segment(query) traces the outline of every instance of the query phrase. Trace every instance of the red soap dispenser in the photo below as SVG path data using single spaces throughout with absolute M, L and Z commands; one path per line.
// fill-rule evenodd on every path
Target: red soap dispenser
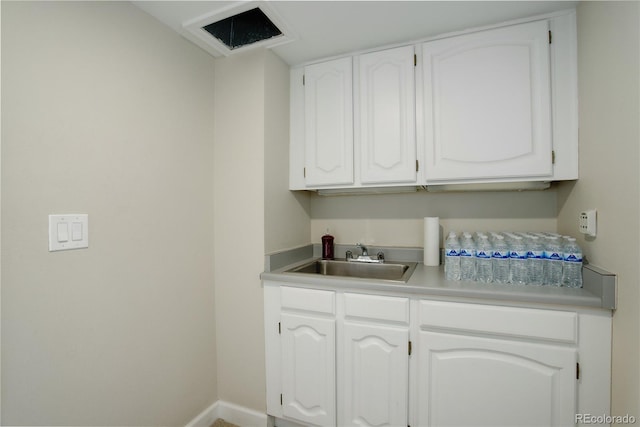
M 334 236 L 330 235 L 327 228 L 327 233 L 322 236 L 322 259 L 334 259 Z

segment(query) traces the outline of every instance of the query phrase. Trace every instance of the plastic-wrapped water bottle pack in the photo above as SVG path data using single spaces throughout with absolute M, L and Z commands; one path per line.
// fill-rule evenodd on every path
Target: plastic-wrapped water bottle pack
M 574 238 L 553 233 L 537 232 L 473 232 L 458 233 L 451 231 L 445 241 L 445 280 L 508 283 L 523 285 L 543 285 L 582 288 L 582 251 Z

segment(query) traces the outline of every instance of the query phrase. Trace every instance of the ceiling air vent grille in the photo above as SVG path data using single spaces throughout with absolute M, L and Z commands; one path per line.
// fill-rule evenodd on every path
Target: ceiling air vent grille
M 274 23 L 258 7 L 207 25 L 203 29 L 215 37 L 227 46 L 231 50 L 282 35 L 282 33 Z
M 188 38 L 210 53 L 215 56 L 225 55 L 257 47 L 273 47 L 293 40 L 291 32 L 276 15 L 274 11 L 261 1 L 259 7 L 257 2 L 244 2 L 234 4 L 230 7 L 209 14 L 183 24 L 184 36 Z

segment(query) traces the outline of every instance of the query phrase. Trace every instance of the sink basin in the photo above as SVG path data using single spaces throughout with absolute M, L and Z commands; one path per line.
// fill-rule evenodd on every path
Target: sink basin
M 417 263 L 413 262 L 399 262 L 387 261 L 384 263 L 372 263 L 352 262 L 333 260 L 315 260 L 311 262 L 286 271 L 290 272 L 334 276 L 352 277 L 374 279 L 406 282 L 414 271 Z

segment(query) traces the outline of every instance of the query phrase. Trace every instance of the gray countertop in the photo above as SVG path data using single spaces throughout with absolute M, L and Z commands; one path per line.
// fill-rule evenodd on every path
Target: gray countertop
M 519 305 L 535 304 L 571 306 L 586 308 L 615 309 L 616 294 L 615 275 L 593 266 L 585 266 L 583 274 L 584 287 L 579 289 L 545 286 L 534 286 L 445 280 L 443 266 L 431 267 L 418 262 L 414 272 L 406 283 L 382 280 L 366 279 L 287 272 L 291 268 L 314 259 L 314 256 L 303 257 L 314 253 L 298 248 L 295 256 L 288 255 L 287 261 L 276 262 L 268 255 L 266 261 L 267 270 L 275 264 L 276 268 L 261 274 L 261 280 L 290 283 L 306 287 L 371 291 L 428 297 L 507 302 Z M 282 265 L 287 262 L 291 264 Z

